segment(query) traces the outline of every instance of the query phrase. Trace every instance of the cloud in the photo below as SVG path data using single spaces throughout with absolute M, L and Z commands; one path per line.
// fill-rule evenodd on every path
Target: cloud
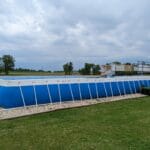
M 71 59 L 74 63 L 77 70 L 84 62 L 101 63 L 111 62 L 115 60 L 122 61 L 128 61 L 149 60 L 150 34 L 150 28 L 149 30 L 150 22 L 149 20 L 150 16 L 150 12 L 149 8 L 150 2 L 149 0 L 128 0 L 124 1 L 120 0 L 97 0 L 93 1 L 89 0 L 78 0 L 74 1 L 64 0 L 25 0 L 4 0 L 0 2 L 0 55 L 7 53 L 14 55 L 16 59 L 17 66 L 21 67 L 34 68 L 38 69 L 44 66 L 45 69 L 57 70 L 62 68 L 62 64 Z

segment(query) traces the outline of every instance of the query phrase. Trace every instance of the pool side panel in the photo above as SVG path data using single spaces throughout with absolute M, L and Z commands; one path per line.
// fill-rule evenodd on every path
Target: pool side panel
M 20 92 L 19 87 L 0 87 L 0 106 L 4 108 L 10 108 L 23 106 L 23 101 L 22 101 Z
M 52 100 L 52 103 L 77 100 L 84 100 L 88 99 L 108 97 L 122 95 L 128 94 L 139 93 L 140 92 L 140 88 L 143 86 L 149 87 L 150 85 L 150 80 L 142 80 L 136 81 L 133 80 L 129 81 L 124 81 L 102 82 L 96 83 L 98 82 L 92 83 L 93 82 L 87 83 L 69 83 L 53 84 L 45 85 L 47 84 L 41 85 L 34 85 L 25 86 L 27 85 L 17 86 L 0 86 L 0 107 L 7 108 L 12 108 L 24 106 L 25 102 L 25 106 L 36 105 L 36 101 L 38 105 L 39 104 L 43 104 L 50 103 Z M 21 90 L 22 92 L 22 96 L 21 94 Z M 24 103 L 23 101 L 24 98 Z

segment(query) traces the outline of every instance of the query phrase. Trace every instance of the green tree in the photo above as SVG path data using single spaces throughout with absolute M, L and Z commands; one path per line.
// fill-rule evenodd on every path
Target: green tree
M 132 65 L 130 64 L 132 63 L 129 62 L 125 63 L 125 65 Z
M 0 72 L 1 74 L 4 70 L 4 64 L 1 56 L 0 59 Z
M 80 74 L 85 75 L 92 75 L 90 74 L 95 75 L 100 74 L 100 66 L 98 65 L 93 64 L 89 63 L 85 63 L 84 66 L 84 68 L 81 68 L 79 71 Z
M 13 70 L 15 66 L 15 58 L 14 60 L 13 56 L 9 55 L 3 55 L 2 60 L 2 61 L 4 65 L 4 70 L 6 75 L 8 75 L 10 70 Z
M 115 61 L 111 63 L 118 65 L 121 65 L 121 62 L 117 61 Z
M 63 68 L 66 76 L 67 75 L 71 75 L 73 71 L 73 63 L 71 62 L 69 62 L 65 64 L 64 63 Z
M 73 73 L 73 64 L 74 63 L 70 62 L 68 64 L 69 75 Z
M 100 66 L 98 65 L 94 65 L 93 68 L 93 75 L 97 75 L 100 74 Z
M 94 64 L 86 63 L 85 64 L 85 68 L 84 66 L 86 74 L 88 75 L 92 74 L 93 70 L 93 68 Z

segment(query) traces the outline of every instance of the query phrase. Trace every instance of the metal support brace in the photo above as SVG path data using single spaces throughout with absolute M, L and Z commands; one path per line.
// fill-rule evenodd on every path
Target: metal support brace
M 138 82 L 140 93 L 141 91 L 141 87 L 140 80 L 138 80 Z
M 59 96 L 60 104 L 62 103 L 61 93 L 60 88 L 60 84 L 58 84 L 58 92 Z
M 52 100 L 49 87 L 48 84 L 48 82 L 46 82 L 47 89 L 49 98 L 50 103 L 52 104 Z
M 26 107 L 24 96 L 22 90 L 22 86 L 21 88 L 20 83 L 17 84 L 19 84 L 19 88 L 21 96 L 23 103 L 24 107 Z
M 71 95 L 73 101 L 73 103 L 75 99 L 74 98 L 73 92 L 72 89 L 71 84 L 69 84 L 69 87 Z
M 133 94 L 133 92 L 131 86 L 130 81 L 128 81 L 128 83 L 131 94 Z
M 99 98 L 98 91 L 98 87 L 96 81 L 95 84 L 96 92 L 97 100 Z
M 133 80 L 134 89 L 135 91 L 135 95 L 137 92 L 135 82 L 135 80 Z
M 116 81 L 117 87 L 120 95 L 121 97 L 121 90 L 120 90 L 118 81 Z
M 125 84 L 125 81 L 122 81 L 123 88 L 124 92 L 124 95 L 128 94 L 126 92 Z
M 112 88 L 112 82 L 110 82 L 110 86 L 112 98 L 114 96 Z
M 92 95 L 89 83 L 88 82 L 88 87 L 90 98 L 91 99 L 92 99 Z
M 82 102 L 82 97 L 80 84 L 79 82 L 78 85 L 79 91 L 80 99 Z
M 105 82 L 103 82 L 104 89 L 105 91 L 106 97 L 108 97 L 108 94 L 106 89 Z
M 37 100 L 37 98 L 35 86 L 33 82 L 33 87 L 35 100 L 36 106 L 38 105 Z

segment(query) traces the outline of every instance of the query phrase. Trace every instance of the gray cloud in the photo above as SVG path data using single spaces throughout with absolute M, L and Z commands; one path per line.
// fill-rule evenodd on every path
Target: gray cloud
M 0 0 L 0 55 L 7 53 L 14 55 L 16 59 L 17 66 L 36 68 L 40 68 L 44 66 L 45 69 L 60 69 L 63 63 L 72 60 L 74 63 L 77 70 L 84 62 L 103 63 L 110 62 L 115 60 L 122 61 L 126 61 L 149 60 L 150 34 L 150 28 L 149 30 L 150 22 L 149 20 L 150 16 L 150 12 L 149 8 L 150 4 L 150 0 L 128 0 L 124 1 L 120 0 L 94 0 L 96 1 L 88 0 L 78 0 L 74 1 L 64 0 L 41 0 L 43 1 L 35 0 Z

